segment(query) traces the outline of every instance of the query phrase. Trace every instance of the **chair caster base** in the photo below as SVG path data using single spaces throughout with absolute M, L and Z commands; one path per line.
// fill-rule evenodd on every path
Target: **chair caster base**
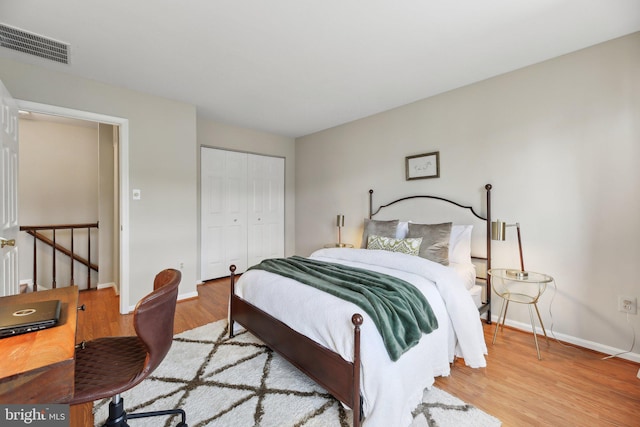
M 131 427 L 127 424 L 127 420 L 131 419 L 153 417 L 157 416 L 180 415 L 181 420 L 176 427 L 189 427 L 186 423 L 186 415 L 184 410 L 180 409 L 154 411 L 139 413 L 127 414 L 124 408 L 124 400 L 118 395 L 112 399 L 109 405 L 109 417 L 103 425 L 102 427 Z

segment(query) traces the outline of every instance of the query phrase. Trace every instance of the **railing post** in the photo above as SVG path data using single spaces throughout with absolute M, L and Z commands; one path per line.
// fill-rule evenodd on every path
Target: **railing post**
M 53 275 L 52 280 L 52 288 L 55 289 L 56 287 L 56 230 L 54 227 L 53 232 L 53 237 L 52 256 L 53 258 L 52 261 L 53 270 L 52 268 Z
M 87 237 L 88 246 L 87 251 L 87 258 L 88 262 L 87 269 L 87 290 L 91 290 L 91 266 L 90 268 L 91 262 L 91 239 L 90 237 L 91 229 L 89 226 L 87 229 L 88 234 Z
M 71 254 L 72 254 L 70 258 L 70 286 L 74 286 L 74 256 L 73 258 L 74 250 L 74 229 L 70 227 L 71 239 Z
M 37 232 L 33 231 L 34 244 L 33 249 L 33 291 L 36 292 L 37 290 L 37 240 L 36 233 Z

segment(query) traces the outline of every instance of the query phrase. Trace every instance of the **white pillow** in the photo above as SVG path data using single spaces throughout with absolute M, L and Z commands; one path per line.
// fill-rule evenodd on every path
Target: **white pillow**
M 463 264 L 467 264 L 471 263 L 471 234 L 473 226 L 471 225 L 453 225 L 451 230 L 449 246 L 449 261 L 453 263 Z
M 466 289 L 470 290 L 476 283 L 476 268 L 474 264 L 467 263 L 461 264 L 454 263 L 450 263 L 450 267 L 454 269 L 456 272 L 462 279 L 466 288 Z
M 396 239 L 405 239 L 408 233 L 408 226 L 409 222 L 405 221 L 400 221 L 397 226 L 396 231 Z

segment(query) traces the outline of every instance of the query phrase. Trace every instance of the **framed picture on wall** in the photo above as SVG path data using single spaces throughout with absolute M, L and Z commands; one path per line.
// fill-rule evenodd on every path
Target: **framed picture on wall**
M 421 154 L 406 157 L 405 165 L 406 167 L 406 180 L 410 180 L 432 178 L 439 178 L 440 174 L 439 159 L 439 152 L 433 152 L 429 153 Z

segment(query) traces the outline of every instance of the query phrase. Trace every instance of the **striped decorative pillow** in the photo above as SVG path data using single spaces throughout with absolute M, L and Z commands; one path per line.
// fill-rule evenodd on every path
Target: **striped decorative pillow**
M 398 239 L 374 235 L 369 235 L 367 243 L 367 249 L 374 249 L 385 250 L 395 252 L 399 252 L 411 255 L 418 255 L 421 243 L 422 243 L 422 238 L 414 238 Z

